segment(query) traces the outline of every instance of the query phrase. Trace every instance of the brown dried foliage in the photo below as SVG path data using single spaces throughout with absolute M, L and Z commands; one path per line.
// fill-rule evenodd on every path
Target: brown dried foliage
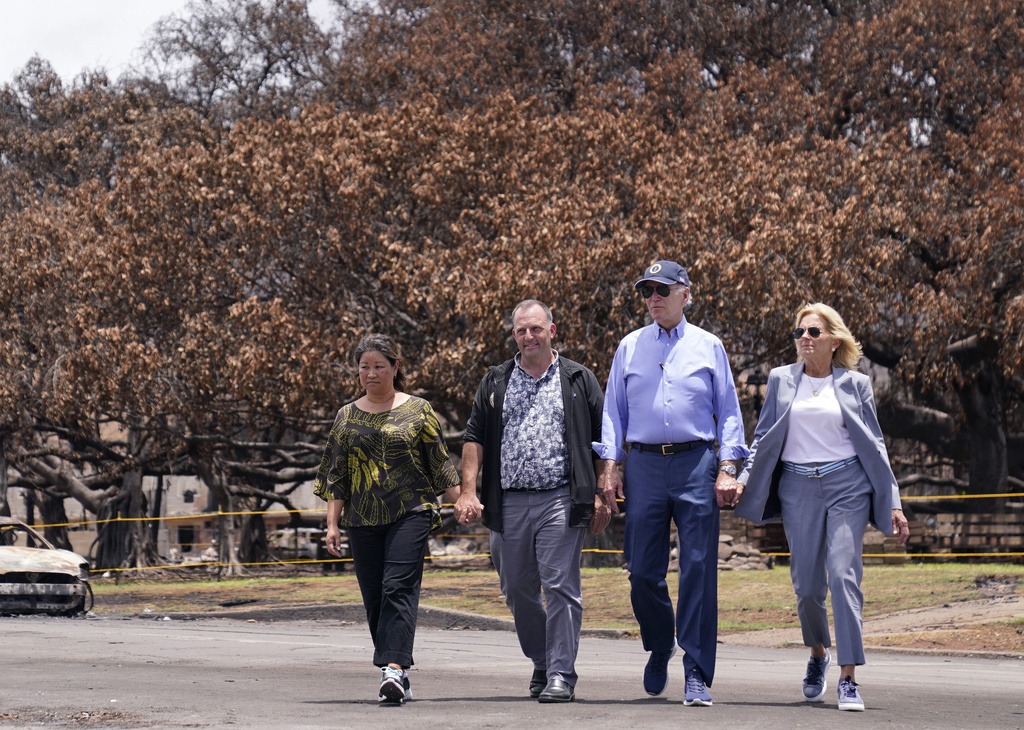
M 343 28 L 322 38 L 297 2 L 194 5 L 196 16 L 165 24 L 153 47 L 185 64 L 180 77 L 84 78 L 66 90 L 39 61 L 2 92 L 0 306 L 0 412 L 9 454 L 24 483 L 59 491 L 29 466 L 35 458 L 73 463 L 91 489 L 109 488 L 129 468 L 189 470 L 189 458 L 211 459 L 239 482 L 295 480 L 318 462 L 315 444 L 336 407 L 357 394 L 349 352 L 367 330 L 389 331 L 403 343 L 412 383 L 459 428 L 484 368 L 510 355 L 506 315 L 517 300 L 536 296 L 554 308 L 561 351 L 605 374 L 618 339 L 644 319 L 631 283 L 643 266 L 661 256 L 683 261 L 694 280 L 695 306 L 687 316 L 723 337 L 738 371 L 789 362 L 791 314 L 808 299 L 831 302 L 894 380 L 883 401 L 945 413 L 941 435 L 917 435 L 949 456 L 984 447 L 986 465 L 965 466 L 976 490 L 1006 489 L 1020 432 L 1024 319 L 1021 229 L 1022 16 L 1016 2 L 966 4 L 943 0 L 859 3 L 391 2 L 376 10 L 338 5 Z M 262 76 L 236 58 L 202 77 L 233 34 L 279 65 Z M 124 432 L 146 433 L 145 450 L 130 448 Z

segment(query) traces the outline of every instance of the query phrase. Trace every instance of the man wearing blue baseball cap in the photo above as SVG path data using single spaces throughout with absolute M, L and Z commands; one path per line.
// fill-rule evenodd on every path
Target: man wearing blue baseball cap
M 642 682 L 648 695 L 660 695 L 667 687 L 669 662 L 679 646 L 684 650 L 685 706 L 711 706 L 709 689 L 714 677 L 717 635 L 717 568 L 720 506 L 735 505 L 740 484 L 735 479 L 740 462 L 748 455 L 741 414 L 727 354 L 719 338 L 687 321 L 683 312 L 691 300 L 690 281 L 685 269 L 676 262 L 663 260 L 649 265 L 634 286 L 644 300 L 654 323 L 629 333 L 619 344 L 609 373 L 603 412 L 601 441 L 593 444 L 599 457 L 599 484 L 608 503 L 617 511 L 616 497 L 625 498 L 624 550 L 630 575 L 632 605 L 649 658 Z M 671 525 L 674 520 L 678 536 L 679 583 L 675 615 L 667 584 Z M 624 485 L 615 464 L 624 460 Z

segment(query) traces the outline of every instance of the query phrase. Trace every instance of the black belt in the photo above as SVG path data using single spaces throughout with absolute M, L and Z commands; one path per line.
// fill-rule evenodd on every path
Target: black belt
M 504 491 L 509 492 L 544 492 L 557 491 L 555 490 L 566 488 L 569 484 L 564 484 L 554 487 L 532 488 L 505 488 Z
M 663 455 L 671 455 L 682 452 L 705 446 L 712 442 L 702 440 L 696 440 L 687 442 L 664 444 L 645 444 L 636 442 L 632 442 L 630 446 L 641 451 L 657 453 Z

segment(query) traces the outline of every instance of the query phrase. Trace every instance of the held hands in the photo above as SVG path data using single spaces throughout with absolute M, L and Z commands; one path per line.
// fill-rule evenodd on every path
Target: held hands
M 482 503 L 480 502 L 475 493 L 470 493 L 463 490 L 454 506 L 455 515 L 458 523 L 463 525 L 481 517 L 483 509 Z
M 715 486 L 715 493 L 717 501 L 719 507 L 735 507 L 738 503 L 741 496 L 744 490 L 744 485 L 728 474 L 720 471 L 718 474 Z
M 611 510 L 602 491 L 598 491 L 595 496 L 595 510 L 590 525 L 590 532 L 595 535 L 599 534 L 609 525 L 611 518 Z
M 616 513 L 620 512 L 617 500 L 624 499 L 624 487 L 615 462 L 611 460 L 598 460 L 598 487 L 603 498 L 604 506 L 612 512 Z
M 905 545 L 909 537 L 909 524 L 902 510 L 900 509 L 892 509 L 892 525 L 894 534 L 896 534 L 899 545 Z

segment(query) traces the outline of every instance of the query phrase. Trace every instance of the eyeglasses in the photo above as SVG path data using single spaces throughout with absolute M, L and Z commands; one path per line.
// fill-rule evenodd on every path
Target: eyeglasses
M 805 328 L 799 327 L 793 330 L 792 335 L 794 339 L 799 339 L 803 336 L 805 332 L 812 338 L 815 339 L 822 335 L 823 331 L 817 327 L 813 327 Z
M 646 284 L 640 287 L 639 292 L 644 299 L 650 299 L 656 291 L 660 297 L 665 298 L 669 296 L 672 290 L 670 286 L 665 284 L 658 284 L 656 287 Z

